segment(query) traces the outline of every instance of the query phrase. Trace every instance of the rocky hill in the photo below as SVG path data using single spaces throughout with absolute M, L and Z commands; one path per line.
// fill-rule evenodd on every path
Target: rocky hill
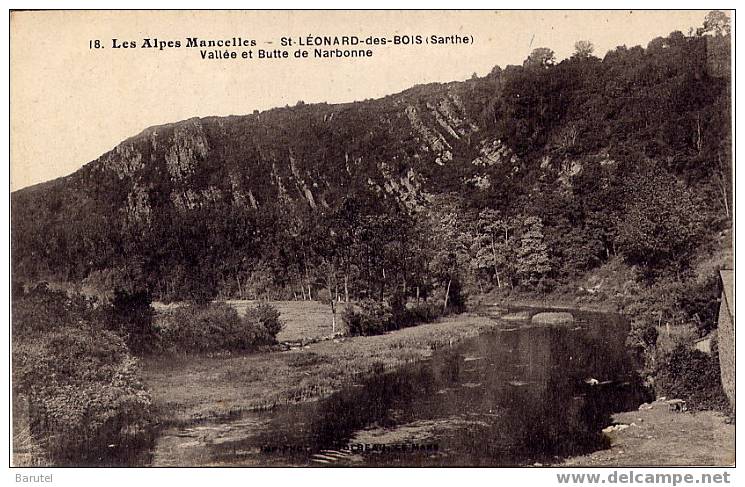
M 346 215 L 350 235 L 359 233 L 378 214 L 406 220 L 402 225 L 410 229 L 422 215 L 453 208 L 473 234 L 480 213 L 494 209 L 503 220 L 516 222 L 503 233 L 518 246 L 533 229 L 526 217 L 538 218 L 547 261 L 526 274 L 513 269 L 511 282 L 561 281 L 571 274 L 599 265 L 622 245 L 619 225 L 629 213 L 629 194 L 641 188 L 631 175 L 654 172 L 665 182 L 668 176 L 709 206 L 702 213 L 720 222 L 728 216 L 731 147 L 729 131 L 730 81 L 720 59 L 706 49 L 708 36 L 688 37 L 677 33 L 652 41 L 646 49 L 620 47 L 600 59 L 582 52 L 564 61 L 494 69 L 490 75 L 463 82 L 423 85 L 380 99 L 335 105 L 303 103 L 244 116 L 196 118 L 144 130 L 69 176 L 12 193 L 12 242 L 14 279 L 103 280 L 114 286 L 123 281 L 147 287 L 159 297 L 185 297 L 188 281 L 203 280 L 223 294 L 242 294 L 247 280 L 257 289 L 287 289 L 295 278 L 317 283 L 325 275 L 319 270 L 330 254 L 312 242 L 343 234 L 336 222 Z M 337 262 L 359 281 L 370 280 L 373 266 L 349 259 Z M 402 233 L 387 221 L 385 228 L 394 236 Z M 444 204 L 442 198 L 456 198 L 455 204 Z M 478 264 L 464 266 L 470 274 Z

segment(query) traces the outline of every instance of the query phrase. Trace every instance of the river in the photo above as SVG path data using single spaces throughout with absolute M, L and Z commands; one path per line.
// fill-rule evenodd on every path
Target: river
M 610 414 L 639 406 L 646 398 L 625 343 L 628 325 L 622 317 L 613 314 L 573 311 L 577 322 L 568 326 L 532 326 L 527 322 L 505 324 L 505 328 L 435 352 L 430 359 L 371 377 L 322 400 L 277 408 L 264 412 L 250 412 L 231 420 L 198 423 L 163 430 L 156 441 L 151 464 L 157 466 L 513 466 L 553 464 L 564 458 L 608 447 L 600 429 L 610 424 Z M 488 306 L 480 311 L 490 314 Z

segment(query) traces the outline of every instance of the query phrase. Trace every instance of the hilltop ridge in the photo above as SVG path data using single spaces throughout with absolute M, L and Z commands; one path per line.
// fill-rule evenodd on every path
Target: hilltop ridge
M 445 273 L 471 286 L 505 284 L 550 289 L 619 255 L 653 273 L 672 264 L 683 267 L 705 239 L 700 228 L 726 228 L 730 217 L 731 179 L 730 77 L 727 67 L 729 36 L 688 36 L 678 32 L 651 41 L 647 48 L 621 46 L 600 59 L 584 51 L 556 64 L 549 49 L 537 49 L 522 66 L 495 67 L 489 75 L 460 82 L 422 84 L 378 99 L 339 104 L 299 104 L 240 116 L 194 118 L 145 129 L 68 176 L 12 193 L 13 279 L 32 282 L 39 279 L 125 281 L 131 286 L 144 286 L 163 299 L 180 299 L 192 294 L 189 276 L 199 276 L 217 295 L 243 295 L 247 281 L 254 292 L 286 296 L 302 287 L 322 287 L 329 258 L 356 295 L 392 278 L 379 276 L 376 267 L 399 269 L 395 279 L 411 292 L 411 282 L 432 290 L 445 283 L 430 273 L 436 251 L 422 254 L 421 238 L 434 242 L 445 236 L 408 235 L 398 255 L 340 257 L 338 244 L 351 249 L 368 229 L 381 237 L 383 245 L 420 225 L 435 229 L 450 212 L 460 215 L 456 234 L 470 236 L 470 242 L 447 252 L 464 257 Z M 697 221 L 682 213 L 658 250 L 633 248 L 647 236 L 631 234 L 633 229 L 648 230 L 639 220 L 653 217 L 646 209 L 663 203 L 643 199 L 662 188 L 679 212 L 696 206 Z M 492 231 L 503 234 L 489 261 L 484 239 Z M 494 221 L 483 227 L 490 210 Z M 327 236 L 348 238 L 344 244 Z

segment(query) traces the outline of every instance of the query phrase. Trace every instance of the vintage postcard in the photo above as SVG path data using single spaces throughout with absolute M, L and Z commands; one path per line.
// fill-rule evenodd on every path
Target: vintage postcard
M 553 467 L 731 467 L 735 465 L 733 124 L 732 11 L 683 10 L 169 11 L 10 11 L 10 115 L 12 467 Z M 729 469 L 678 472 L 680 483 L 729 483 Z M 602 483 L 653 482 L 639 471 L 602 475 Z M 37 482 L 35 470 L 19 470 L 17 482 Z

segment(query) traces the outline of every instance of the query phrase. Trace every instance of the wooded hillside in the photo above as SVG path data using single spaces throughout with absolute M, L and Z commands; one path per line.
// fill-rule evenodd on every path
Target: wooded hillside
M 461 82 L 418 86 L 386 98 L 336 105 L 303 103 L 244 116 L 194 119 L 146 129 L 69 176 L 12 193 L 12 267 L 15 281 L 62 280 L 108 288 L 145 289 L 162 301 L 222 297 L 318 298 L 319 294 L 353 298 L 426 295 L 451 289 L 518 288 L 547 292 L 616 257 L 639 271 L 639 278 L 651 283 L 665 275 L 683 275 L 694 256 L 711 243 L 714 235 L 731 227 L 732 178 L 730 31 L 710 24 L 689 37 L 677 31 L 644 47 L 617 47 L 601 59 L 593 56 L 590 42 L 578 42 L 574 56 L 557 63 L 550 48 L 536 49 L 522 66 L 495 67 L 488 76 Z

